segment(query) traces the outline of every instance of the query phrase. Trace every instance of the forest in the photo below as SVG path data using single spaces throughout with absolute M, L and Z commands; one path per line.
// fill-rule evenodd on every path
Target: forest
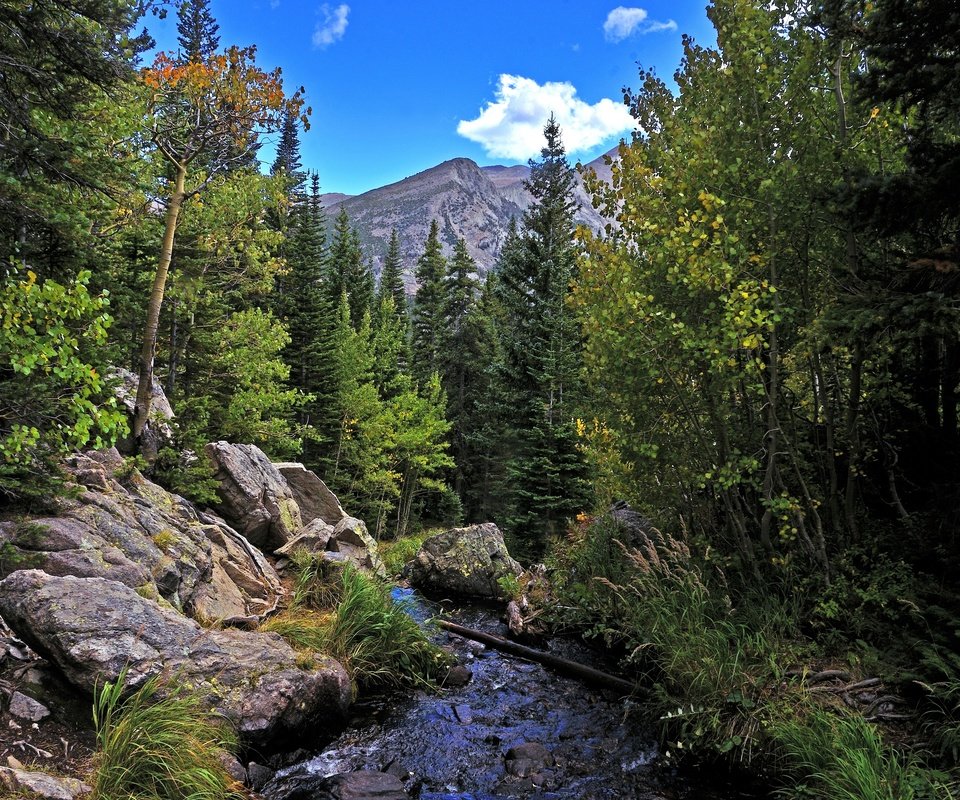
M 583 175 L 606 227 L 590 231 L 574 224 L 574 176 L 556 119 L 546 120 L 542 155 L 530 163 L 532 206 L 510 224 L 496 268 L 482 280 L 463 240 L 446 247 L 435 220 L 415 267 L 416 296 L 406 294 L 396 233 L 377 276 L 347 213 L 326 218 L 318 175 L 301 164 L 299 135 L 310 125 L 309 97 L 257 62 L 256 47 L 223 42 L 206 0 L 178 5 L 178 49 L 154 56 L 135 0 L 0 1 L 0 501 L 10 515 L 42 508 L 65 487 L 59 463 L 67 453 L 117 444 L 157 483 L 202 505 L 216 490 L 202 447 L 216 440 L 256 444 L 275 461 L 301 461 L 386 543 L 437 527 L 494 520 L 523 565 L 545 562 L 552 593 L 544 615 L 556 629 L 588 636 L 618 656 L 623 674 L 644 683 L 668 754 L 766 776 L 792 798 L 935 798 L 960 796 L 960 422 L 960 11 L 952 0 L 712 0 L 716 47 L 686 38 L 674 84 L 641 67 L 634 87 L 622 90 L 637 130 L 612 162 L 612 181 Z M 176 413 L 175 438 L 159 447 L 144 435 L 156 381 Z M 607 511 L 623 501 L 643 514 L 646 536 L 627 542 Z M 850 710 L 843 692 L 877 678 L 893 699 Z M 136 378 L 136 405 L 130 422 L 114 391 L 125 369 Z M 262 169 L 257 150 L 270 135 L 279 140 L 274 162 Z M 835 671 L 846 677 L 829 691 L 807 679 Z

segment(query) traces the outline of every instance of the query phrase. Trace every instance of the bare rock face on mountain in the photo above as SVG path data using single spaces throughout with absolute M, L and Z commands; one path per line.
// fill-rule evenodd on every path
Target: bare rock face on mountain
M 204 450 L 214 467 L 216 478 L 219 482 L 217 511 L 255 546 L 268 550 L 279 548 L 292 538 L 303 525 L 299 507 L 287 482 L 277 468 L 257 446 L 219 442 L 208 443 Z
M 199 514 L 190 502 L 151 483 L 112 449 L 75 455 L 66 464 L 67 475 L 83 490 L 77 499 L 62 501 L 59 515 L 0 522 L 0 546 L 4 555 L 0 563 L 0 576 L 18 569 L 38 568 L 53 576 L 100 577 L 119 582 L 147 597 L 161 598 L 183 612 L 202 619 L 221 620 L 261 616 L 274 608 L 283 590 L 276 572 L 258 551 L 219 518 Z
M 412 563 L 411 580 L 418 587 L 429 592 L 440 592 L 473 597 L 500 598 L 505 594 L 499 584 L 500 579 L 509 576 L 518 576 L 523 568 L 509 554 L 501 532 L 492 522 L 461 528 L 450 529 L 426 540 Z
M 319 656 L 308 666 L 278 635 L 234 630 L 205 630 L 193 621 L 142 596 L 123 584 L 100 578 L 55 577 L 38 570 L 19 570 L 0 582 L 0 615 L 23 640 L 58 667 L 71 684 L 89 693 L 106 680 L 115 681 L 125 668 L 127 685 L 135 688 L 156 674 L 196 686 L 206 703 L 235 724 L 242 742 L 249 747 L 274 748 L 305 731 L 328 729 L 341 723 L 351 698 L 350 679 L 338 661 Z
M 392 229 L 397 229 L 408 292 L 414 293 L 413 268 L 424 247 L 431 221 L 437 220 L 445 252 L 450 255 L 457 240 L 462 237 L 482 276 L 495 265 L 505 239 L 510 219 L 519 219 L 532 202 L 532 197 L 523 185 L 530 175 L 530 168 L 524 165 L 481 167 L 467 158 L 456 158 L 395 183 L 355 196 L 324 194 L 324 204 L 331 220 L 342 207 L 360 232 L 364 245 L 373 258 L 377 271 L 386 252 Z M 576 221 L 592 230 L 600 229 L 604 224 L 578 176 L 574 190 L 575 199 L 579 205 Z M 609 179 L 610 171 L 602 157 L 586 165 L 604 179 Z

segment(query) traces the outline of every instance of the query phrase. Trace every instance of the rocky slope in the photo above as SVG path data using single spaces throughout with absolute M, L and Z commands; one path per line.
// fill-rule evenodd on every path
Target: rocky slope
M 423 248 L 432 219 L 437 219 L 445 251 L 449 256 L 458 238 L 463 236 L 482 276 L 493 267 L 501 249 L 511 218 L 519 218 L 533 200 L 522 184 L 529 178 L 530 168 L 522 165 L 481 167 L 467 158 L 456 158 L 395 183 L 355 196 L 328 194 L 322 197 L 331 221 L 342 207 L 359 230 L 366 250 L 378 274 L 393 228 L 398 229 L 408 292 L 415 292 L 413 276 L 414 265 Z M 593 229 L 602 226 L 602 220 L 594 209 L 579 177 L 576 188 L 576 198 L 580 205 L 577 221 Z M 609 179 L 610 170 L 601 157 L 584 166 L 594 169 L 602 178 Z

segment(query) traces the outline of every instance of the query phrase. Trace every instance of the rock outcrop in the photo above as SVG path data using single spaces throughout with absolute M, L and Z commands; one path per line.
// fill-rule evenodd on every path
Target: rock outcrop
M 299 549 L 321 555 L 330 562 L 343 563 L 351 563 L 362 570 L 371 572 L 381 577 L 386 577 L 386 570 L 380 557 L 376 541 L 370 536 L 363 521 L 352 517 L 344 517 L 334 528 L 320 519 L 316 519 L 303 528 L 297 536 L 275 552 L 277 556 L 289 558 Z
M 484 523 L 464 528 L 454 528 L 426 540 L 412 562 L 411 579 L 416 586 L 428 592 L 491 598 L 500 598 L 505 595 L 499 584 L 500 578 L 518 576 L 523 568 L 509 554 L 500 531 L 494 523 Z
M 76 500 L 63 501 L 60 515 L 0 523 L 0 577 L 22 568 L 38 568 L 53 576 L 100 577 L 119 582 L 148 597 L 160 598 L 186 613 L 202 619 L 215 620 L 259 616 L 273 609 L 282 593 L 281 581 L 269 563 L 239 534 L 216 516 L 199 515 L 191 503 L 147 480 L 114 450 L 90 452 L 72 457 L 66 465 L 68 474 L 83 490 Z
M 234 444 L 221 441 L 207 444 L 204 449 L 215 470 L 215 476 L 219 483 L 218 491 L 219 499 L 216 510 L 252 544 L 265 550 L 272 550 L 281 547 L 294 537 L 303 524 L 300 509 L 287 482 L 277 468 L 260 449 L 252 445 Z
M 318 518 L 330 526 L 334 526 L 347 516 L 337 497 L 315 473 L 307 469 L 303 464 L 295 462 L 275 463 L 274 465 L 286 481 L 300 510 L 302 522 L 305 526 Z
M 245 746 L 271 749 L 306 730 L 329 729 L 341 723 L 351 698 L 350 679 L 338 662 L 318 655 L 309 666 L 276 634 L 203 629 L 195 622 L 142 596 L 121 583 L 101 578 L 56 577 L 38 570 L 19 570 L 0 582 L 0 615 L 21 638 L 60 669 L 71 684 L 91 693 L 96 685 L 117 678 L 125 668 L 127 683 L 132 689 L 156 674 L 195 685 L 209 706 L 233 721 Z
M 175 415 L 159 381 L 154 377 L 152 382 L 150 412 L 139 441 L 135 443 L 132 439 L 123 439 L 118 444 L 119 449 L 126 454 L 133 454 L 139 448 L 140 453 L 149 464 L 154 462 L 161 447 L 171 444 L 174 436 L 172 423 Z M 139 381 L 139 376 L 131 371 L 121 368 L 114 368 L 110 374 L 119 381 L 115 391 L 115 396 L 125 408 L 129 421 L 133 420 Z

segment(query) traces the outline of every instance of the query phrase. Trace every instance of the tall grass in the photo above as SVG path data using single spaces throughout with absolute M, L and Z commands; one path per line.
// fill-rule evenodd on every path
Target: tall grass
M 152 678 L 127 699 L 122 698 L 125 674 L 120 675 L 116 682 L 106 684 L 95 693 L 93 713 L 97 744 L 92 800 L 224 800 L 241 797 L 234 782 L 227 774 L 221 761 L 222 754 L 236 748 L 236 739 L 229 727 L 201 705 L 196 695 L 182 687 L 162 686 L 157 677 Z
M 414 619 L 393 599 L 386 584 L 348 564 L 327 572 L 314 556 L 303 556 L 294 561 L 299 570 L 296 584 L 295 601 L 290 610 L 265 622 L 260 630 L 277 632 L 297 649 L 323 652 L 339 660 L 361 688 L 413 685 L 428 686 L 444 675 L 453 658 L 432 642 Z
M 787 648 L 783 614 L 769 613 L 760 624 L 747 624 L 734 610 L 718 573 L 714 582 L 721 590 L 707 586 L 704 573 L 683 541 L 651 529 L 637 547 L 629 548 L 616 541 L 619 529 L 610 522 L 595 524 L 570 545 L 582 554 L 565 556 L 573 576 L 561 584 L 561 600 L 589 613 L 593 625 L 586 630 L 626 649 L 624 665 L 647 675 L 659 697 L 659 711 L 665 738 L 685 748 L 704 748 L 750 760 L 754 741 L 764 722 L 761 712 L 762 695 L 777 677 Z
M 771 725 L 771 735 L 782 751 L 784 771 L 796 781 L 793 787 L 781 790 L 779 794 L 786 797 L 823 798 L 827 800 L 921 800 L 946 799 L 954 796 L 946 783 L 948 776 L 924 769 L 916 761 L 886 746 L 877 727 L 858 715 L 833 713 L 824 709 L 813 709 L 804 717 L 797 716 L 797 709 L 791 709 L 790 716 Z

